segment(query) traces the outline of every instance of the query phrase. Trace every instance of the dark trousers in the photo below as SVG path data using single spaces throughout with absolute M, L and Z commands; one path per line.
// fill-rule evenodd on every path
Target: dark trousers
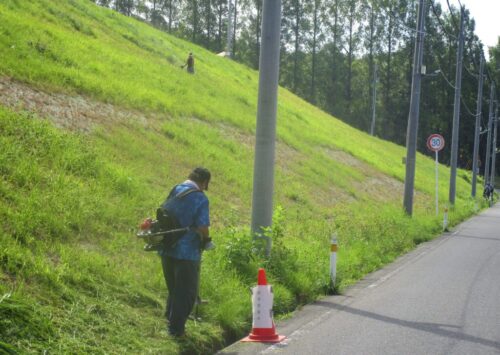
M 162 265 L 164 276 L 168 290 L 168 294 L 165 314 L 168 321 L 168 330 L 173 335 L 180 335 L 184 333 L 186 321 L 194 306 L 198 292 L 198 285 L 200 265 L 200 261 L 182 260 L 173 258 L 169 256 L 162 256 Z

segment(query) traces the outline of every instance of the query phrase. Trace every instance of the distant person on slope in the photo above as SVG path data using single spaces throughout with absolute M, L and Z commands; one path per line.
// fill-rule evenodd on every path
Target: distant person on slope
M 182 67 L 183 68 L 187 66 L 187 72 L 193 74 L 194 74 L 194 58 L 192 52 L 190 52 L 186 61 L 186 65 L 185 63 Z
M 168 295 L 165 314 L 167 319 L 169 334 L 173 336 L 184 336 L 186 321 L 194 306 L 198 295 L 198 291 L 201 255 L 203 249 L 210 249 L 213 245 L 209 236 L 209 201 L 203 191 L 207 190 L 212 175 L 206 168 L 198 167 L 191 172 L 187 180 L 173 188 L 162 206 L 174 215 L 182 228 L 190 227 L 174 246 L 160 251 L 164 276 L 168 290 Z

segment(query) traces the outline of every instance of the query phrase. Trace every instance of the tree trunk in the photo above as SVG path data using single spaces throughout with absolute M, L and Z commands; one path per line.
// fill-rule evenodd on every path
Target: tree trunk
M 331 87 L 330 100 L 331 105 L 330 112 L 334 113 L 333 112 L 335 100 L 336 99 L 335 94 L 335 87 L 337 79 L 336 72 L 337 68 L 337 55 L 338 29 L 338 0 L 334 0 L 333 8 L 334 22 L 333 28 L 332 59 Z
M 314 0 L 313 27 L 313 33 L 312 56 L 312 61 L 311 80 L 311 84 L 310 101 L 314 104 L 316 101 L 316 96 L 315 94 L 316 90 L 315 86 L 316 64 L 317 39 L 318 25 L 318 6 L 319 8 L 318 0 Z
M 223 6 L 223 2 L 220 0 L 219 0 L 218 17 L 218 28 L 217 39 L 218 51 L 221 51 L 223 47 L 222 42 L 222 20 Z
M 171 33 L 172 29 L 172 24 L 173 10 L 173 6 L 172 4 L 173 0 L 169 0 L 168 11 L 168 32 Z
M 369 61 L 368 66 L 368 75 L 367 79 L 368 83 L 367 87 L 368 89 L 368 96 L 370 97 L 369 104 L 366 111 L 367 113 L 367 117 L 370 117 L 371 110 L 374 106 L 374 98 L 372 94 L 374 87 L 376 84 L 374 81 L 374 54 L 373 56 L 374 48 L 374 35 L 375 29 L 374 31 L 375 12 L 373 8 L 373 3 L 370 7 L 370 18 L 369 41 L 369 53 L 368 57 Z M 367 121 L 370 122 L 370 119 Z
M 205 48 L 210 49 L 211 28 L 211 0 L 206 0 L 205 5 L 205 13 L 206 29 L 207 33 L 206 34 L 206 43 Z
M 349 11 L 349 22 L 348 57 L 348 68 L 346 88 L 347 111 L 350 115 L 351 106 L 352 102 L 352 69 L 354 45 L 353 40 L 354 23 L 355 7 L 355 2 L 351 1 L 349 5 L 350 6 Z
M 255 0 L 256 4 L 257 13 L 256 22 L 256 31 L 255 33 L 256 37 L 256 41 L 255 43 L 256 49 L 255 68 L 258 69 L 259 67 L 260 47 L 260 32 L 262 17 L 261 19 L 262 13 L 262 0 Z
M 234 8 L 233 27 L 233 42 L 232 40 L 233 48 L 232 52 L 233 54 L 233 58 L 234 58 L 237 56 L 235 55 L 236 51 L 236 36 L 237 18 L 237 0 L 234 0 Z
M 386 79 L 386 83 L 384 93 L 385 113 L 389 112 L 390 108 L 390 102 L 391 80 L 391 72 L 392 46 L 392 41 L 393 21 L 392 16 L 389 17 L 388 32 L 388 51 L 387 56 Z M 392 8 L 388 10 L 392 13 Z
M 300 17 L 300 4 L 299 0 L 294 0 L 295 19 L 294 34 L 295 38 L 294 45 L 294 56 L 293 77 L 292 90 L 295 94 L 297 92 L 298 70 L 298 61 L 299 43 L 299 39 Z
M 192 36 L 192 42 L 195 43 L 196 41 L 196 36 L 198 32 L 198 7 L 197 0 L 192 0 L 192 12 L 193 10 L 192 19 L 192 31 L 193 29 Z

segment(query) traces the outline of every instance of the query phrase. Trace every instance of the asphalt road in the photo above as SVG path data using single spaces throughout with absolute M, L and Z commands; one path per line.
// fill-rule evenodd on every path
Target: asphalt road
M 331 296 L 306 307 L 291 319 L 278 323 L 277 332 L 288 337 L 285 341 L 276 345 L 237 343 L 223 350 L 222 354 L 399 354 L 500 354 L 500 203 L 458 226 L 455 230 L 419 247 L 382 270 L 372 274 L 340 296 Z

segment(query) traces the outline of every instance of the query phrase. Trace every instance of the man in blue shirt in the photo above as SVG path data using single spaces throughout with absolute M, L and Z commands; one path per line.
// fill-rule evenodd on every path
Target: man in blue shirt
M 160 251 L 163 271 L 168 290 L 166 313 L 169 333 L 174 336 L 180 336 L 184 334 L 186 321 L 197 299 L 201 254 L 204 244 L 210 241 L 209 234 L 209 201 L 203 191 L 208 190 L 208 186 L 211 176 L 210 172 L 205 168 L 198 167 L 192 171 L 186 181 L 174 187 L 162 206 L 175 216 L 181 228 L 189 227 L 188 231 L 183 235 L 173 247 Z

